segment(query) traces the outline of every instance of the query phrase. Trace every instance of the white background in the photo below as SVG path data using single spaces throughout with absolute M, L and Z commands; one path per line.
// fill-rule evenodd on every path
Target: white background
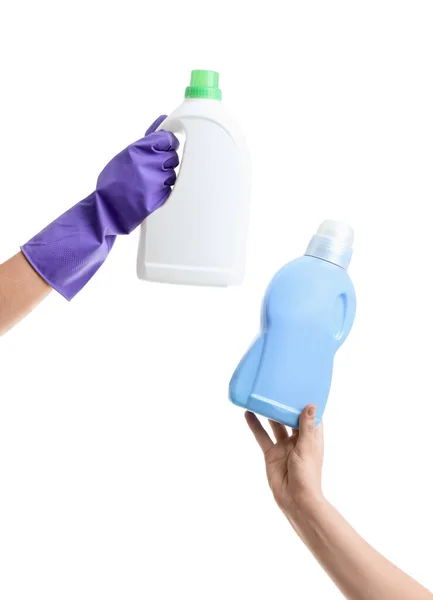
M 358 293 L 358 311 L 353 331 L 337 356 L 333 384 L 325 419 L 326 447 L 324 481 L 326 495 L 370 543 L 429 588 L 433 588 L 432 549 L 433 290 L 432 280 L 433 124 L 433 6 L 431 1 L 336 1 L 198 2 L 95 1 L 53 2 L 2 2 L 0 17 L 1 86 L 0 107 L 0 260 L 6 260 L 18 247 L 60 213 L 92 191 L 98 173 L 113 155 L 139 136 L 160 113 L 172 111 L 180 102 L 192 68 L 218 69 L 225 100 L 247 136 L 253 159 L 254 176 L 247 276 L 243 287 L 223 290 L 175 287 L 139 282 L 134 273 L 138 232 L 118 240 L 104 267 L 70 305 L 54 292 L 34 313 L 1 340 L 0 445 L 0 597 L 5 600 L 187 599 L 334 598 L 341 597 L 277 510 L 267 488 L 261 455 L 243 420 L 242 411 L 227 402 L 227 386 L 231 373 L 258 329 L 261 295 L 276 269 L 301 254 L 323 218 L 349 221 L 355 231 L 355 250 L 350 272 Z

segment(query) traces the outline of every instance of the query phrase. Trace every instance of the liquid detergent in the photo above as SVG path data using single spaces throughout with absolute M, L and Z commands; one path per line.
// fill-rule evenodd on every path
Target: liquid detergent
M 356 306 L 355 291 L 347 271 L 352 256 L 353 231 L 348 225 L 334 221 L 325 221 L 312 238 L 304 256 L 289 263 L 280 270 L 271 282 L 264 298 L 262 313 L 261 334 L 240 362 L 230 382 L 229 393 L 232 402 L 246 409 L 291 427 L 298 427 L 299 416 L 305 406 L 311 403 L 317 405 L 316 426 L 321 422 L 330 389 L 335 353 L 347 337 L 354 321 Z
M 186 88 L 184 101 L 159 127 L 185 137 L 184 151 L 176 183 L 169 198 L 163 206 L 147 218 L 141 228 L 137 267 L 138 278 L 146 280 L 171 283 L 216 286 L 239 285 L 243 280 L 245 265 L 248 213 L 250 194 L 250 164 L 249 155 L 243 138 L 221 102 L 218 72 L 197 70 L 192 72 L 190 86 Z

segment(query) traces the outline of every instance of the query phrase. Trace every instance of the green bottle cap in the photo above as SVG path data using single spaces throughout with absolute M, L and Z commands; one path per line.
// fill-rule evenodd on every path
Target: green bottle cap
M 221 100 L 221 91 L 218 87 L 219 81 L 219 75 L 216 71 L 200 70 L 192 70 L 191 75 L 190 86 L 185 89 L 185 98 L 200 98 Z

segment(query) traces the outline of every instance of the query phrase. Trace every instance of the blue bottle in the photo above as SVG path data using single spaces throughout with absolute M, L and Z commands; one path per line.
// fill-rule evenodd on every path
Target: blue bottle
M 353 231 L 348 225 L 334 221 L 325 221 L 312 238 L 304 256 L 285 265 L 276 275 L 269 285 L 263 303 L 260 335 L 243 358 L 232 376 L 229 388 L 229 395 L 232 402 L 248 410 L 297 429 L 300 412 L 311 402 L 317 406 L 316 425 L 320 424 L 326 404 L 331 384 L 334 355 L 349 333 L 355 317 L 356 303 L 354 287 L 347 272 L 352 253 Z

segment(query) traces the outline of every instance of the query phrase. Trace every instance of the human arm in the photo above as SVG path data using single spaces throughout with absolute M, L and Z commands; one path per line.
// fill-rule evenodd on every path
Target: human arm
M 366 542 L 325 498 L 322 491 L 321 476 L 323 457 L 323 426 L 314 427 L 315 407 L 309 404 L 304 410 L 300 418 L 299 431 L 294 429 L 292 434 L 281 424 L 270 422 L 276 443 L 272 440 L 255 415 L 247 412 L 246 419 L 265 456 L 267 477 L 276 502 L 299 536 L 348 600 L 432 600 L 433 596 L 430 592 L 386 559 Z
M 2 335 L 28 314 L 49 294 L 52 289 L 31 266 L 21 252 L 0 265 L 0 335 Z
M 129 234 L 150 214 L 164 203 L 169 195 L 176 176 L 174 169 L 178 163 L 177 149 L 178 141 L 169 131 L 156 131 L 165 117 L 161 116 L 150 127 L 143 138 L 127 147 L 110 161 L 98 178 L 95 191 L 86 198 L 75 205 L 22 246 L 21 251 L 0 266 L 0 335 L 4 333 L 30 312 L 53 288 L 69 300 L 77 294 L 97 271 L 109 254 L 117 235 Z

